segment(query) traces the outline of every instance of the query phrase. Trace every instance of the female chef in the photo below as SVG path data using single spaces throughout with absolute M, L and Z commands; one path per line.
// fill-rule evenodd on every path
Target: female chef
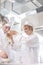
M 0 54 L 2 54 L 2 56 L 0 55 L 1 58 L 3 59 L 5 59 L 5 60 L 8 59 L 9 57 L 6 57 L 6 56 L 10 56 L 11 57 L 12 56 L 13 57 L 15 53 L 14 54 L 12 53 L 14 51 L 11 49 L 11 46 L 13 46 L 14 40 L 13 40 L 13 35 L 16 35 L 17 33 L 16 31 L 12 31 L 12 30 L 10 30 L 10 25 L 6 23 L 8 23 L 8 20 L 5 17 L 1 15 L 1 19 L 2 21 L 1 21 L 2 22 L 2 29 L 0 29 L 0 46 L 1 46 L 0 50 L 1 51 Z M 5 56 L 6 57 L 6 59 L 3 57 L 2 56 Z M 10 56 L 10 54 L 12 55 Z M 6 52 L 6 51 L 8 51 Z M 3 54 L 3 53 L 5 53 Z M 9 48 L 8 47 L 9 47 Z M 5 50 L 5 51 L 4 50 Z M 8 52 L 9 52 L 9 53 Z M 7 53 L 8 53 L 8 54 Z
M 7 43 L 6 36 L 3 30 L 3 25 L 4 25 L 8 22 L 6 18 L 2 15 L 0 15 L 0 22 L 2 23 L 0 23 L 2 26 L 2 28 L 0 28 L 0 59 L 1 57 L 0 62 L 5 62 L 9 61 L 8 56 L 8 55 L 5 48 Z
M 37 63 L 38 61 L 38 52 L 39 46 L 39 42 L 38 38 L 37 33 L 36 34 L 33 30 L 33 27 L 31 23 L 26 22 L 25 24 L 24 22 L 22 35 L 20 41 L 22 41 L 21 44 L 22 44 L 21 49 L 21 59 L 22 63 L 26 64 L 31 63 Z

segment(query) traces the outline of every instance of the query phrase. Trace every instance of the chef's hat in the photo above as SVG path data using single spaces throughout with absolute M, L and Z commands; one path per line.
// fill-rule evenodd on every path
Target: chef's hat
M 27 21 L 23 23 L 23 27 L 25 25 L 33 26 L 33 24 L 31 22 Z
M 2 20 L 2 22 L 7 24 L 9 21 L 10 20 L 6 17 L 5 16 Z
M 10 27 L 10 25 L 8 24 L 3 25 L 6 27 Z

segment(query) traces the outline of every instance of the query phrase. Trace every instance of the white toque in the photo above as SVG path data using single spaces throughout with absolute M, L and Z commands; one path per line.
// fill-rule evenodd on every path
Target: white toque
M 23 25 L 28 25 L 33 26 L 33 24 L 31 22 L 27 21 L 26 22 L 25 21 Z
M 8 24 L 3 25 L 6 27 L 6 26 L 9 27 L 11 26 Z

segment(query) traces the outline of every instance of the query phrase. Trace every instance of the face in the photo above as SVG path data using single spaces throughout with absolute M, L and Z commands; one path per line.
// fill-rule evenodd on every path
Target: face
M 33 31 L 30 29 L 28 25 L 24 25 L 24 32 L 28 35 L 32 34 Z
M 3 29 L 4 33 L 8 33 L 8 32 L 10 29 L 11 28 L 7 26 L 3 26 Z

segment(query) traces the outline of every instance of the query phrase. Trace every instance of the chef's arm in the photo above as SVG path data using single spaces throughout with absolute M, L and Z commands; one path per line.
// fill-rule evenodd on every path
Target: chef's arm
M 20 34 L 16 31 L 11 31 L 11 34 L 14 35 Z

